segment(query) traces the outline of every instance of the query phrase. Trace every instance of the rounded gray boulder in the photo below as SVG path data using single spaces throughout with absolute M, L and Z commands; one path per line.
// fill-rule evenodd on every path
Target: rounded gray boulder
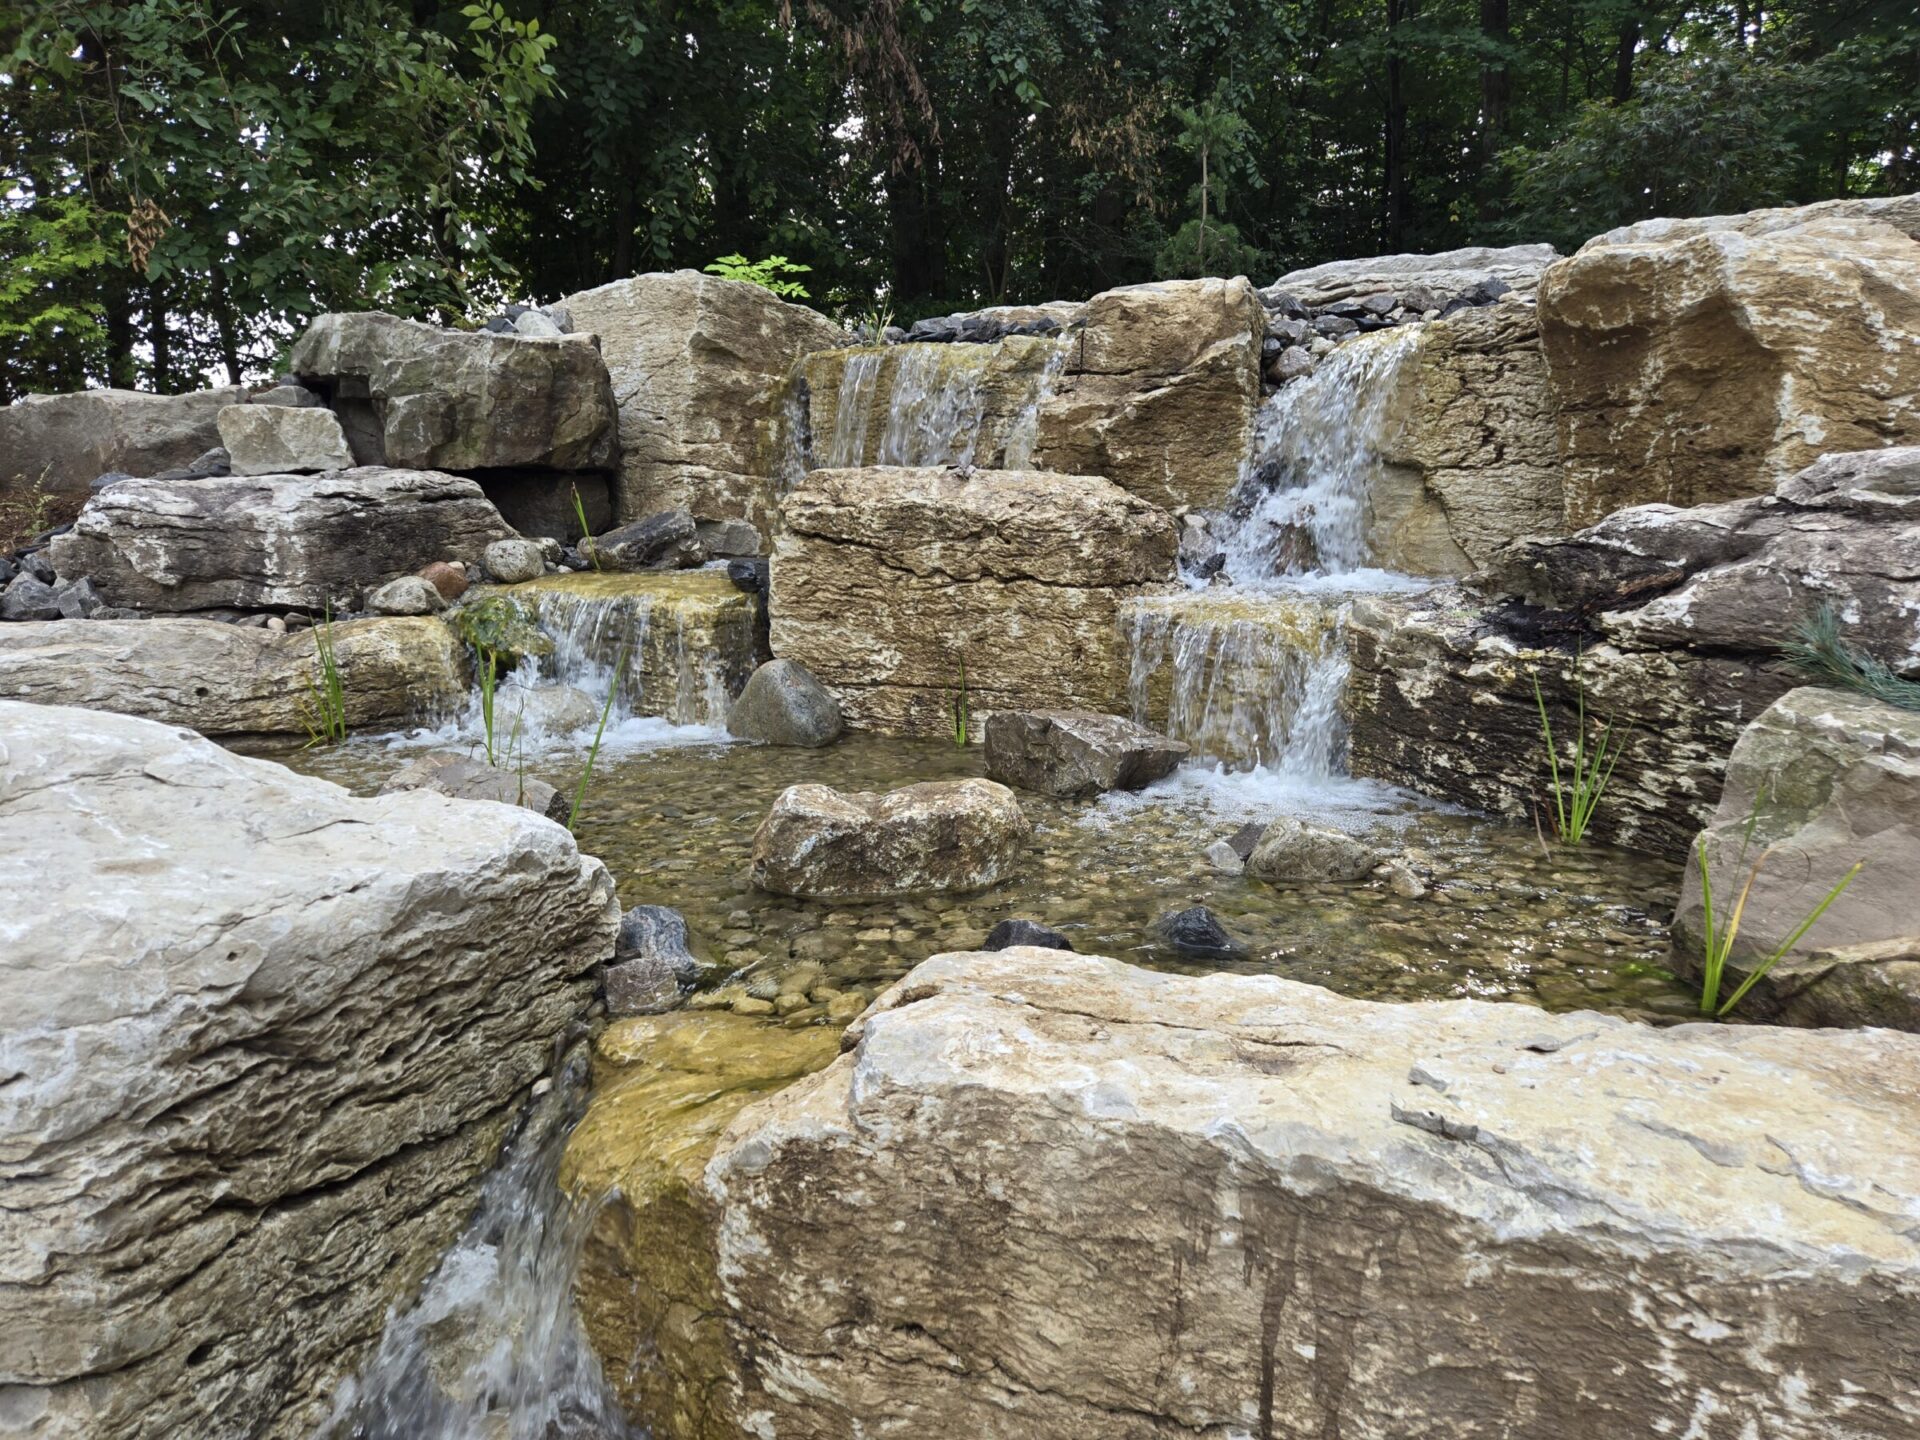
M 735 737 L 778 745 L 817 748 L 833 743 L 843 731 L 843 716 L 836 698 L 801 665 L 791 660 L 775 659 L 756 668 L 728 715 L 727 730 Z

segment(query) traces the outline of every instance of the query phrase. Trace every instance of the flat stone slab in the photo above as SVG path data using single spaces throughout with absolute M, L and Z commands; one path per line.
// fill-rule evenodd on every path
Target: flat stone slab
M 985 727 L 985 748 L 989 777 L 1008 785 L 1065 798 L 1087 798 L 1116 789 L 1137 790 L 1171 774 L 1189 752 L 1189 747 L 1125 718 L 1088 711 L 1002 711 L 990 716 Z
M 269 761 L 245 759 L 178 728 L 80 709 L 0 702 L 0 1099 L 0 1413 L 10 1432 L 49 1437 L 307 1436 L 400 1297 L 459 1231 L 511 1114 L 593 992 L 592 968 L 612 954 L 619 912 L 609 874 L 562 827 L 524 810 L 415 793 L 365 800 Z
M 1171 976 L 1057 950 L 935 956 L 908 974 L 847 1031 L 839 1061 L 744 1111 L 651 1214 L 701 1217 L 717 1315 L 698 1351 L 664 1328 L 658 1362 L 716 1416 L 782 1436 L 883 1434 L 1160 1440 L 1175 1434 L 1460 1440 L 1667 1436 L 1895 1440 L 1920 1428 L 1920 1039 L 1888 1031 L 1840 1033 L 1694 1025 L 1661 1030 L 1605 1017 L 1474 1002 L 1380 1005 L 1268 976 Z M 590 1259 L 589 1291 L 612 1294 L 661 1242 L 644 1229 Z M 621 1124 L 615 1094 L 583 1128 L 606 1135 Z M 636 1185 L 615 1166 L 596 1182 Z

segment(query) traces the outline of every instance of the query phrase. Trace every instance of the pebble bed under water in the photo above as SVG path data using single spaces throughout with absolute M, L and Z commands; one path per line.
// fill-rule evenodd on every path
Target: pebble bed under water
M 1021 794 L 1035 831 L 1018 877 L 985 893 L 864 903 L 800 901 L 755 890 L 746 878 L 753 833 L 782 788 L 806 780 L 861 791 L 983 774 L 981 749 L 856 735 L 820 752 L 713 742 L 709 732 L 678 731 L 679 744 L 636 744 L 601 754 L 577 829 L 582 848 L 607 862 L 624 904 L 670 904 L 686 916 L 695 953 L 713 968 L 694 1004 L 734 1006 L 801 1024 L 837 1018 L 932 954 L 977 947 L 998 920 L 1025 916 L 1064 931 L 1080 949 L 1167 971 L 1269 973 L 1372 999 L 1512 999 L 1556 1010 L 1592 1008 L 1656 1019 L 1691 1016 L 1694 1001 L 1668 971 L 1667 921 L 1679 887 L 1678 865 L 1602 846 L 1545 853 L 1534 830 L 1431 807 L 1396 792 L 1350 781 L 1303 788 L 1266 777 L 1190 769 L 1142 794 L 1075 803 Z M 1374 885 L 1281 888 L 1213 869 L 1203 852 L 1245 822 L 1286 812 L 1338 825 L 1408 857 L 1431 878 L 1429 894 L 1411 900 Z M 285 762 L 368 795 L 419 746 L 362 738 L 338 749 L 277 754 Z M 1247 949 L 1244 959 L 1198 961 L 1180 955 L 1152 933 L 1156 918 L 1189 905 L 1209 905 Z M 584 747 L 567 747 L 533 759 L 527 770 L 569 790 L 577 779 Z

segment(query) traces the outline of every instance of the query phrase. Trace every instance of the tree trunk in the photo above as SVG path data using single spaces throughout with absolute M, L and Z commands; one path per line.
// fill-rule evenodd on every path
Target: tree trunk
M 1208 148 L 1203 145 L 1200 154 L 1202 169 L 1202 187 L 1199 234 L 1199 269 L 1204 277 L 1206 267 L 1206 246 L 1209 191 L 1209 159 Z
M 150 281 L 148 286 L 147 311 L 149 342 L 152 351 L 151 388 L 157 394 L 172 394 L 173 390 L 168 306 L 163 281 Z
M 1636 17 L 1623 23 L 1620 28 L 1616 45 L 1615 66 L 1611 97 L 1615 104 L 1627 102 L 1632 96 L 1634 60 L 1642 31 L 1641 20 Z
M 1387 43 L 1384 139 L 1382 245 L 1385 252 L 1403 251 L 1406 247 L 1407 221 L 1407 181 L 1406 170 L 1407 118 L 1404 65 L 1399 49 L 1398 33 L 1401 20 L 1412 17 L 1413 0 L 1386 0 Z
M 929 299 L 946 299 L 945 240 L 938 194 L 938 153 L 930 143 L 921 145 L 921 163 L 906 165 L 890 174 L 887 181 L 893 300 L 902 305 Z
M 1480 68 L 1483 149 L 1487 158 L 1491 159 L 1505 130 L 1511 94 L 1511 77 L 1506 52 L 1511 39 L 1509 0 L 1480 0 L 1481 33 L 1491 52 Z
M 130 281 L 116 270 L 110 272 L 103 301 L 106 318 L 107 348 L 107 383 L 112 388 L 133 389 L 137 384 L 133 352 L 134 330 Z
M 228 383 L 235 385 L 242 383 L 242 371 L 238 345 L 236 322 L 229 290 L 223 268 L 217 265 L 212 270 L 211 298 L 221 357 L 228 374 Z

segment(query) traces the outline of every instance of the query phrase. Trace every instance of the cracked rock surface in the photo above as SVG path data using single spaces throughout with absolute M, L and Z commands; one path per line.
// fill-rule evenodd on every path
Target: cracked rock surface
M 590 969 L 611 954 L 619 915 L 609 875 L 558 826 L 523 810 L 416 793 L 367 800 L 158 723 L 77 709 L 0 702 L 0 934 L 0 1340 L 0 1431 L 51 1440 L 69 1437 L 304 1436 L 381 1328 L 387 1306 L 420 1278 L 462 1224 L 510 1114 L 592 992 Z
M 662 1332 L 661 1364 L 714 1363 L 723 1330 L 731 1373 L 679 1376 L 655 1434 L 720 1436 L 728 1423 L 781 1440 L 888 1434 L 1135 1439 L 1334 1436 L 1355 1440 L 1767 1435 L 1772 1440 L 1909 1436 L 1920 1423 L 1920 1242 L 1919 1041 L 1903 1034 L 1690 1026 L 1661 1030 L 1589 1014 L 1548 1015 L 1515 1004 L 1370 1004 L 1268 976 L 1175 977 L 1063 952 L 1016 949 L 925 961 L 848 1031 L 839 1061 L 735 1116 L 703 1167 L 687 1159 L 652 1205 L 703 1225 L 716 1323 Z M 638 1231 L 589 1263 L 643 1266 L 658 1237 Z

